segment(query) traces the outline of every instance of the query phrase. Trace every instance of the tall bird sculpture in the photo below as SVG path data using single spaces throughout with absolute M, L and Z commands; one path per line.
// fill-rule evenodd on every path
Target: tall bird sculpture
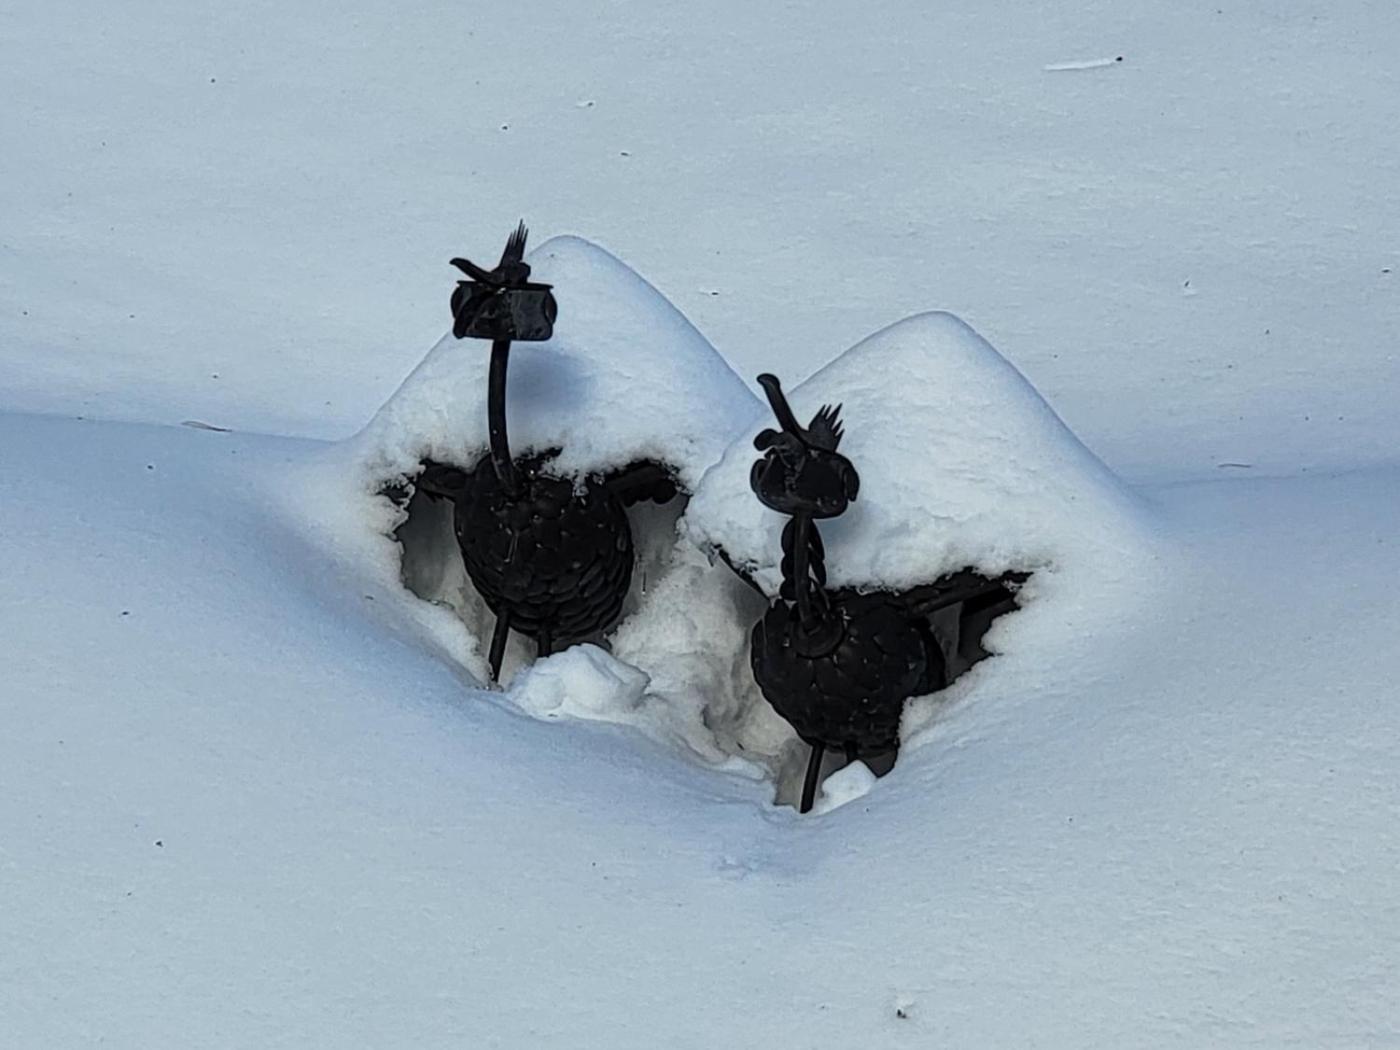
M 824 546 L 816 522 L 840 516 L 859 495 L 859 477 L 852 462 L 837 451 L 843 432 L 839 407 L 824 406 L 805 428 L 798 423 L 776 377 L 766 373 L 758 378 L 782 429 L 764 429 L 753 442 L 764 455 L 752 466 L 750 485 L 762 504 L 790 518 L 782 533 L 782 588 L 751 633 L 751 667 L 763 696 L 811 748 L 799 809 L 807 813 L 813 802 L 825 750 L 843 750 L 848 761 L 897 751 L 903 706 L 909 698 L 936 692 L 948 684 L 946 661 L 929 616 L 955 603 L 978 609 L 1011 601 L 1010 589 L 1027 577 L 1018 573 L 991 580 L 968 570 L 904 592 L 827 589 Z
M 507 435 L 506 404 L 507 371 L 512 340 L 541 341 L 551 338 L 557 309 L 550 285 L 529 282 L 531 267 L 523 261 L 527 232 L 523 223 L 513 232 L 495 269 L 488 271 L 463 258 L 451 261 L 472 280 L 460 281 L 451 299 L 455 337 L 492 340 L 487 399 L 489 451 L 470 469 L 428 462 L 417 482 L 428 494 L 453 501 L 454 529 L 468 576 L 496 617 L 488 658 L 492 680 L 498 680 L 508 634 L 512 629 L 535 640 L 539 656 L 605 629 L 617 619 L 630 585 L 634 562 L 634 542 L 625 507 L 644 499 L 667 502 L 677 491 L 664 467 L 642 462 L 624 470 L 577 479 L 550 474 L 547 466 L 560 450 L 547 450 L 517 461 L 512 456 Z

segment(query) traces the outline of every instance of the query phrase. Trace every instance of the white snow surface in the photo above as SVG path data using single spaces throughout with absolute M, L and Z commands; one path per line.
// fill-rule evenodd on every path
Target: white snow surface
M 135 16 L 122 5 L 9 0 L 0 18 L 0 336 L 0 402 L 6 409 L 176 423 L 187 418 L 258 432 L 340 438 L 361 428 L 441 331 L 449 257 L 493 249 L 523 215 L 539 238 L 574 231 L 600 240 L 666 291 L 746 378 L 768 369 L 798 381 L 871 330 L 931 306 L 955 310 L 1013 359 L 1106 463 L 1136 482 L 1248 469 L 1269 475 L 1390 461 L 1400 440 L 1400 258 L 1391 188 L 1400 178 L 1395 64 L 1400 22 L 1388 0 L 1276 3 L 996 0 L 967 4 L 788 5 L 716 0 L 654 8 L 631 0 L 599 7 L 563 0 L 499 6 L 468 20 L 384 0 L 307 0 L 291 5 L 155 0 Z M 1110 57 L 1124 61 L 1082 71 L 1046 72 L 1046 66 Z
M 670 468 L 685 491 L 693 491 L 705 469 L 717 459 L 729 434 L 752 418 L 758 408 L 754 396 L 698 331 L 653 287 L 602 248 L 576 237 L 555 237 L 528 254 L 533 280 L 554 285 L 560 312 L 550 341 L 512 345 L 507 385 L 507 426 L 513 455 L 562 449 L 548 464 L 551 472 L 572 477 L 615 469 L 646 459 Z M 379 484 L 416 474 L 424 458 L 471 468 L 487 449 L 487 379 L 491 343 L 473 339 L 458 340 L 448 333 L 346 449 Z
M 64 4 L 17 0 L 0 11 L 0 598 L 0 1047 L 712 1049 L 716 1047 L 1377 1047 L 1400 1043 L 1400 709 L 1397 704 L 1400 272 L 1392 195 L 1400 169 L 1394 4 L 990 3 L 587 5 L 547 2 L 470 13 L 379 2 Z M 823 400 L 847 402 L 848 448 L 867 484 L 852 519 L 913 559 L 897 565 L 844 540 L 831 569 L 870 581 L 1038 557 L 1025 603 L 986 637 L 997 654 L 909 714 L 900 764 L 877 781 L 860 765 L 832 774 L 807 818 L 786 807 L 803 755 L 753 690 L 743 646 L 758 598 L 658 515 L 627 617 L 609 637 L 535 663 L 514 644 L 504 690 L 480 689 L 479 609 L 437 515 L 413 519 L 412 557 L 392 539 L 404 513 L 374 488 L 427 448 L 479 449 L 486 347 L 441 346 L 386 416 L 370 421 L 445 326 L 452 254 L 490 256 L 522 215 L 537 237 L 575 229 L 610 246 L 668 294 L 744 377 L 777 372 L 805 414 Z M 560 339 L 589 316 L 567 286 L 582 283 L 635 334 L 602 364 L 607 324 L 572 333 L 570 368 L 689 368 L 714 405 L 687 417 L 684 391 L 611 448 L 575 446 L 580 470 L 643 446 L 738 472 L 767 410 L 716 393 L 743 385 L 642 281 L 590 248 L 564 241 Z M 865 333 L 936 306 L 968 319 L 1010 364 L 948 319 L 905 322 L 869 341 L 933 374 L 960 359 L 958 382 L 899 384 L 902 409 L 933 441 L 909 502 L 948 500 L 946 522 L 880 516 L 902 491 L 880 464 L 925 451 L 861 446 L 899 423 L 863 407 L 848 359 L 800 385 Z M 695 519 L 726 536 L 757 510 L 715 475 Z M 1010 455 L 970 442 L 983 396 Z M 511 397 L 526 396 L 539 350 L 513 352 Z M 730 540 L 772 558 L 775 521 Z M 568 393 L 537 369 L 534 390 Z M 542 426 L 519 405 L 511 429 Z
M 811 811 L 815 814 L 824 814 L 865 796 L 875 785 L 877 776 L 862 762 L 856 761 L 828 775 L 820 786 L 820 792 Z
M 514 683 L 510 696 L 519 706 L 535 716 L 548 719 L 568 717 L 617 722 L 619 713 L 635 710 L 641 704 L 648 682 L 645 674 L 614 659 L 597 646 L 585 643 L 570 647 L 536 662 L 521 672 Z
M 769 786 L 682 760 L 634 731 L 575 717 L 529 719 L 497 692 L 470 689 L 411 627 L 420 601 L 380 582 L 342 507 L 300 487 L 324 447 L 244 435 L 3 415 L 0 531 L 8 669 L 0 697 L 0 1009 L 6 1044 L 18 1047 L 606 1047 L 1040 1045 L 1054 1047 L 1377 1046 L 1400 1032 L 1396 966 L 1400 734 L 1394 702 L 1397 472 L 1159 487 L 1148 492 L 1181 552 L 1175 575 L 1136 616 L 1084 632 L 1067 623 L 1032 674 L 986 682 L 936 721 L 925 742 L 860 798 L 859 769 L 835 780 L 827 799 L 851 798 L 820 817 L 772 806 Z M 570 651 L 532 669 L 541 710 L 566 695 L 546 681 L 560 666 L 602 682 L 613 674 L 599 654 Z

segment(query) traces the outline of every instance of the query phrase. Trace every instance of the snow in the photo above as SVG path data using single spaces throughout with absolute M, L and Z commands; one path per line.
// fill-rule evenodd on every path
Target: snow
M 0 1006 L 8 1041 L 20 1046 L 445 1045 L 619 1046 L 1016 1044 L 1030 1038 L 1048 1046 L 1373 1045 L 1393 1035 L 1397 783 L 1392 595 L 1397 472 L 1156 487 L 1147 493 L 1184 551 L 1181 575 L 1135 618 L 1066 637 L 1033 683 L 1004 683 L 948 710 L 933 736 L 863 796 L 813 819 L 770 804 L 768 786 L 681 760 L 634 732 L 575 718 L 528 719 L 498 693 L 466 689 L 449 664 L 395 628 L 405 596 L 363 586 L 356 557 L 317 540 L 323 523 L 282 514 L 289 468 L 324 450 L 301 441 L 6 415 L 0 422 L 11 465 L 0 482 L 10 672 L 0 698 L 7 761 L 0 768 Z
M 536 717 L 551 718 L 568 717 L 616 722 L 619 712 L 635 711 L 640 705 L 648 684 L 648 677 L 639 670 L 611 658 L 607 652 L 591 644 L 583 643 L 538 661 L 518 675 L 510 694 L 515 703 Z
M 1391 187 L 1400 168 L 1392 64 L 1400 29 L 1388 5 L 888 5 L 860 9 L 713 3 L 656 12 L 543 3 L 464 20 L 367 1 L 346 6 L 165 4 L 145 11 L 19 2 L 0 12 L 0 448 L 0 637 L 0 1043 L 22 1047 L 430 1047 L 1377 1046 L 1397 1041 L 1399 726 L 1394 701 L 1399 303 Z M 910 712 L 900 762 L 883 778 L 857 765 L 828 775 L 814 815 L 787 807 L 803 755 L 748 681 L 743 638 L 761 600 L 694 541 L 713 535 L 771 560 L 775 523 L 735 484 L 768 414 L 736 374 L 779 373 L 803 415 L 823 400 L 846 401 L 848 451 L 866 483 L 848 519 L 828 529 L 832 571 L 868 583 L 919 579 L 956 563 L 1036 562 L 1023 606 L 987 635 L 995 655 Z M 483 689 L 470 596 L 437 518 L 378 494 L 425 449 L 479 449 L 483 347 L 440 345 L 454 254 L 490 256 L 522 215 L 535 229 L 537 273 L 561 266 L 559 345 L 512 352 L 512 431 L 530 443 L 568 437 L 575 470 L 664 450 L 700 489 L 678 534 L 673 509 L 649 509 L 639 589 L 612 635 L 535 663 L 514 646 L 502 690 Z M 653 383 L 657 398 L 567 397 L 562 360 L 601 382 Z M 581 442 L 575 432 L 606 401 L 629 426 Z M 546 393 L 569 415 L 554 424 L 528 409 Z M 892 382 L 893 360 L 929 382 Z
M 875 774 L 862 762 L 856 761 L 827 776 L 820 786 L 820 793 L 811 812 L 821 815 L 865 796 L 876 784 Z

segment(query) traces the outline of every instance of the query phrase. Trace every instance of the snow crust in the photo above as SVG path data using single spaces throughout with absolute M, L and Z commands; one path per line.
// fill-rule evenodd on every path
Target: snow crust
M 755 414 L 754 395 L 688 320 L 646 281 L 604 249 L 575 236 L 551 238 L 527 255 L 533 280 L 554 285 L 560 311 L 551 341 L 512 344 L 507 389 L 507 423 L 512 453 L 517 457 L 560 448 L 549 469 L 566 477 L 604 472 L 647 459 L 669 467 L 684 490 L 693 491 L 705 469 L 717 459 L 731 433 Z M 470 468 L 488 449 L 486 387 L 491 345 L 483 340 L 458 340 L 448 332 L 348 447 L 349 456 L 362 462 L 367 477 L 382 483 L 413 476 L 424 458 Z
M 534 716 L 547 719 L 565 717 L 619 722 L 619 713 L 636 710 L 640 706 L 648 684 L 648 677 L 637 669 L 612 658 L 607 652 L 594 645 L 585 643 L 576 645 L 537 661 L 518 675 L 510 692 L 512 700 L 521 708 Z
M 1021 366 L 1098 455 L 1130 480 L 1295 472 L 1391 461 L 1400 442 L 1400 293 L 1391 177 L 1400 167 L 1391 55 L 1400 50 L 1400 23 L 1389 4 L 1047 4 L 1034 0 L 948 5 L 902 0 L 855 14 L 844 5 L 808 5 L 798 22 L 785 6 L 734 0 L 679 6 L 643 24 L 629 5 L 503 5 L 461 32 L 435 8 L 311 2 L 245 13 L 236 5 L 197 0 L 133 18 L 122 7 L 20 1 L 7 5 L 0 96 L 11 100 L 0 138 L 15 161 L 1 178 L 0 403 L 14 410 L 165 422 L 196 419 L 242 430 L 335 439 L 358 430 L 440 333 L 446 259 L 525 218 L 539 234 L 594 231 L 668 293 L 747 378 L 766 369 L 799 379 L 879 325 L 933 305 L 951 304 Z M 1112 57 L 1111 67 L 1047 73 L 1045 67 Z M 519 71 L 526 40 L 532 75 Z

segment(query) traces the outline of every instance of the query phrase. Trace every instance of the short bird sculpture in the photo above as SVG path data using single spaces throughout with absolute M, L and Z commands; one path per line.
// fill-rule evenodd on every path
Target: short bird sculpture
M 839 407 L 824 406 L 805 428 L 798 423 L 775 376 L 758 377 L 782 430 L 765 429 L 755 438 L 755 447 L 765 454 L 751 468 L 750 487 L 767 507 L 791 518 L 782 533 L 782 589 L 751 633 L 751 669 L 765 698 L 811 748 L 799 809 L 805 813 L 812 807 L 825 749 L 840 749 L 849 761 L 897 751 L 903 706 L 909 698 L 936 692 L 948 684 L 946 661 L 928 616 L 953 604 L 1009 597 L 1007 588 L 1026 577 L 1015 573 L 992 581 L 969 570 L 905 593 L 826 588 L 825 552 L 816 522 L 840 516 L 859 495 L 859 478 L 852 462 L 837 451 L 843 432 Z
M 429 462 L 417 483 L 428 493 L 454 502 L 454 529 L 468 576 L 496 617 L 488 658 L 492 679 L 498 679 L 510 629 L 535 639 L 539 656 L 608 628 L 619 615 L 631 581 L 634 559 L 633 538 L 625 507 L 644 499 L 667 502 L 677 491 L 665 468 L 645 462 L 614 473 L 577 479 L 549 474 L 547 467 L 557 448 L 516 461 L 510 452 L 506 422 L 506 382 L 511 339 L 541 341 L 551 337 L 556 309 L 550 286 L 529 282 L 531 267 L 523 261 L 527 233 L 523 222 L 509 239 L 497 268 L 489 272 L 462 258 L 451 261 L 474 281 L 461 281 L 452 298 L 455 336 L 492 339 L 488 389 L 489 452 L 468 470 Z

